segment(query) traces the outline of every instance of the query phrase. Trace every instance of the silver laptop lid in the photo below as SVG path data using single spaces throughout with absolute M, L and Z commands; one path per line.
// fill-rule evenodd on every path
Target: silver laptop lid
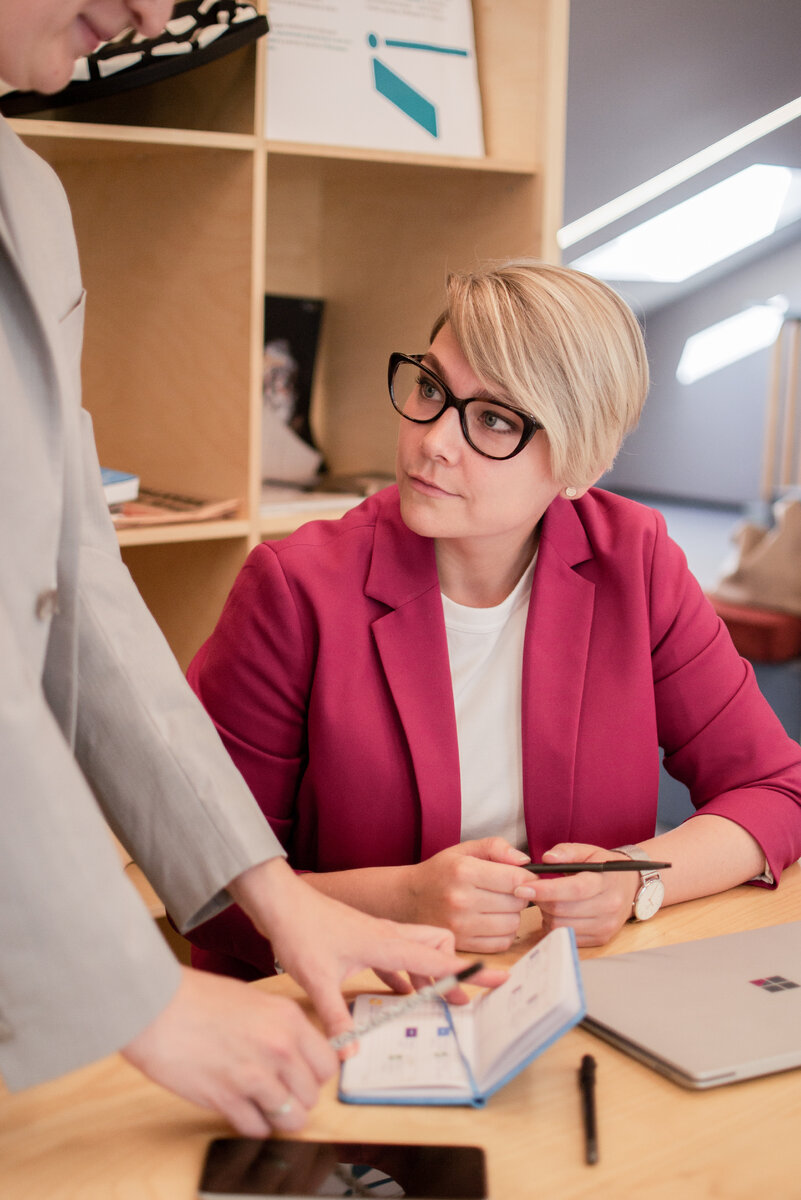
M 587 1007 L 585 1027 L 685 1086 L 704 1088 L 801 1066 L 801 921 L 586 961 L 581 964 Z

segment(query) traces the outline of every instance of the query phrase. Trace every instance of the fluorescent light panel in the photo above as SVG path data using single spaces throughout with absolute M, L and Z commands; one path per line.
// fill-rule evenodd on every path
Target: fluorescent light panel
M 772 344 L 776 339 L 789 304 L 785 296 L 775 296 L 765 303 L 753 306 L 692 335 L 687 339 L 676 372 L 676 379 L 683 384 L 691 384 Z
M 559 248 L 566 249 L 689 179 L 763 137 L 786 125 L 801 116 L 801 96 L 746 125 L 684 160 L 563 227 L 556 233 Z
M 757 163 L 648 220 L 572 262 L 572 266 L 604 279 L 629 281 L 680 282 L 750 246 L 801 216 L 801 170 Z

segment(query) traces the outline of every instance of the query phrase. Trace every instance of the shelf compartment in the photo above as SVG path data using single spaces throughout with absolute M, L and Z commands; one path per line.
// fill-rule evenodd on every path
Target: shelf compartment
M 187 495 L 241 498 L 247 509 L 249 490 L 253 242 L 252 201 L 255 159 L 230 149 L 36 137 L 36 150 L 47 158 L 63 180 L 72 208 L 87 296 L 83 381 L 85 403 L 93 417 L 100 460 L 105 465 L 138 473 L 144 486 Z

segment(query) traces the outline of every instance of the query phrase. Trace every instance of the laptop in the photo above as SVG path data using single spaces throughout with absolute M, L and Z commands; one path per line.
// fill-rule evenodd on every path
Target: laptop
M 801 921 L 585 961 L 580 964 L 588 1012 L 583 1022 L 585 1028 L 685 1087 L 697 1089 L 713 1087 L 801 1066 L 801 925 Z

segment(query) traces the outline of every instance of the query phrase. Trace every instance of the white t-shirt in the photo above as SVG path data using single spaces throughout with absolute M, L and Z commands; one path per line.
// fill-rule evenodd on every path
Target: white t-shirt
M 513 845 L 527 851 L 527 839 L 523 807 L 521 706 L 523 645 L 536 556 L 510 594 L 500 605 L 490 608 L 476 608 L 460 605 L 443 595 L 442 599 L 455 706 L 461 780 L 461 841 L 499 834 Z

